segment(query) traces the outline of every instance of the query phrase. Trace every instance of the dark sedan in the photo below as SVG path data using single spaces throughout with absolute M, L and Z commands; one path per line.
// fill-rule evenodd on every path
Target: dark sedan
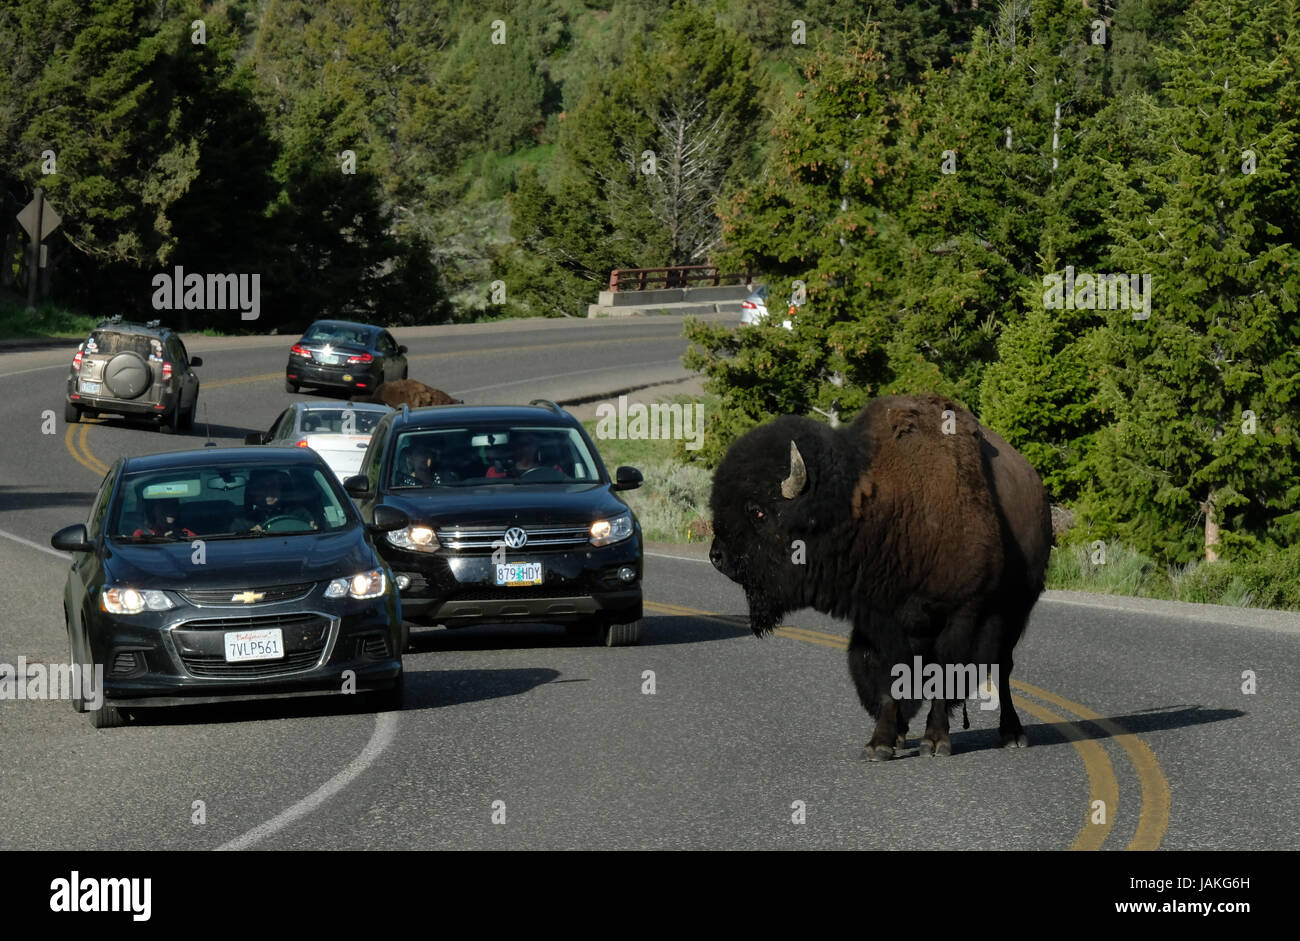
M 405 527 L 409 521 L 396 510 L 377 515 L 367 527 L 325 463 L 308 449 L 239 448 L 180 452 L 119 459 L 105 476 L 86 523 L 65 527 L 52 537 L 52 546 L 75 554 L 63 595 L 71 665 L 94 665 L 104 669 L 98 708 L 74 699 L 76 711 L 89 711 L 95 727 L 119 726 L 137 708 L 271 697 L 370 692 L 382 708 L 400 708 L 403 685 L 401 652 L 406 642 L 399 601 L 389 566 L 375 550 L 371 534 Z
M 405 346 L 399 345 L 387 330 L 375 326 L 339 320 L 323 320 L 314 322 L 291 349 L 286 368 L 286 391 L 297 393 L 302 386 L 348 390 L 368 394 L 381 383 L 407 378 L 408 368 Z

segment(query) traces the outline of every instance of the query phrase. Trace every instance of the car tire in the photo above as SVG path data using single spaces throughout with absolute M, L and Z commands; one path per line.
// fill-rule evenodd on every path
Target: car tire
M 643 622 L 641 618 L 631 622 L 618 624 L 610 624 L 602 630 L 602 639 L 605 647 L 634 646 L 640 644 Z
M 395 684 L 390 688 L 370 693 L 372 702 L 376 711 L 386 712 L 402 710 L 404 702 L 405 675 L 403 671 L 398 676 Z
M 299 393 L 299 384 L 298 384 L 286 379 L 285 384 L 285 391 L 289 393 Z
M 180 404 L 178 402 L 168 414 L 164 415 L 159 425 L 159 430 L 164 434 L 174 434 L 180 431 L 182 424 Z
M 73 710 L 79 713 L 88 713 L 92 727 L 99 729 L 123 727 L 127 721 L 126 713 L 116 707 L 103 701 L 98 709 L 88 708 L 85 700 L 77 697 L 72 697 L 71 702 Z M 68 625 L 69 664 L 78 672 L 81 668 L 73 646 L 71 629 Z
M 188 431 L 193 429 L 197 408 L 197 396 L 189 408 L 185 412 L 182 418 L 181 429 Z
M 81 416 L 81 409 L 77 406 L 69 402 L 65 404 L 65 409 L 64 416 L 65 422 L 71 424 L 80 422 Z

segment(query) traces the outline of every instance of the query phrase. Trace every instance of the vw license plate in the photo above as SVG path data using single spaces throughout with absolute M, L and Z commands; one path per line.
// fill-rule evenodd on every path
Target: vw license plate
M 540 585 L 542 581 L 542 565 L 539 561 L 529 563 L 509 563 L 496 565 L 496 586 L 531 585 Z
M 99 394 L 102 390 L 102 384 L 99 382 L 85 381 L 81 381 L 79 392 L 87 394 Z
M 231 632 L 224 633 L 226 662 L 236 662 L 258 660 L 280 659 L 284 657 L 284 652 L 281 628 L 259 630 Z

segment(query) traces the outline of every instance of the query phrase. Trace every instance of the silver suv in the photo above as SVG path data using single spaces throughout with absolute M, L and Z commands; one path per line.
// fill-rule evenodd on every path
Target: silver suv
M 130 323 L 116 317 L 101 323 L 79 347 L 70 369 L 65 406 L 65 421 L 76 424 L 83 415 L 93 417 L 101 413 L 114 413 L 126 416 L 146 416 L 157 421 L 162 432 L 171 433 L 192 427 L 200 383 L 192 368 L 203 365 L 200 357 L 189 358 L 179 335 L 155 321 L 144 324 Z

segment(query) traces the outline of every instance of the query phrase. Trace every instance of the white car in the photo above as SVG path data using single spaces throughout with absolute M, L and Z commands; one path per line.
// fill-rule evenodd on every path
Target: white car
M 284 410 L 268 432 L 248 434 L 245 444 L 311 448 L 321 456 L 340 481 L 358 472 L 373 431 L 382 416 L 394 409 L 382 404 L 361 403 L 333 400 L 296 402 Z
M 767 301 L 770 293 L 769 289 L 765 284 L 756 288 L 751 295 L 742 302 L 742 313 L 741 326 L 751 326 L 756 325 L 768 317 Z M 793 330 L 792 320 L 788 318 L 782 321 L 782 326 L 788 330 Z

